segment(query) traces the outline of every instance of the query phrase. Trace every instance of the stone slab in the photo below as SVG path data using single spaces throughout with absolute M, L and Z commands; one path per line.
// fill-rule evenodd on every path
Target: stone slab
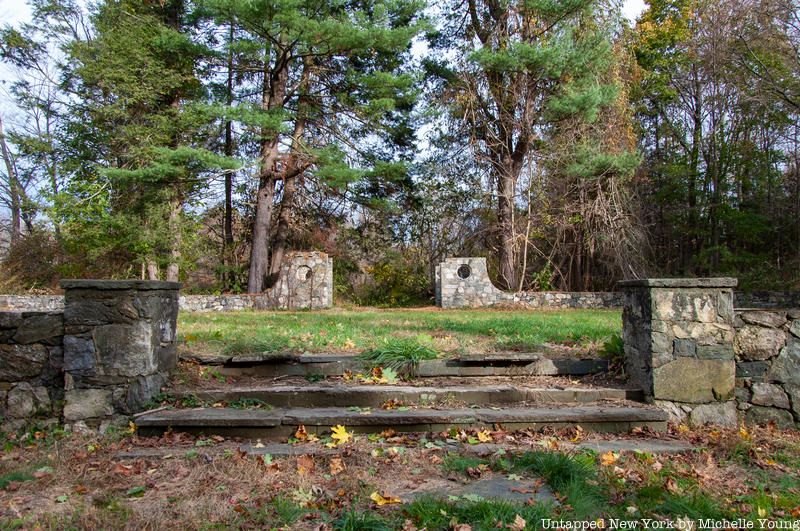
M 660 278 L 638 279 L 619 281 L 616 286 L 623 289 L 630 288 L 648 287 L 653 288 L 732 288 L 737 286 L 738 282 L 737 278 L 723 277 L 714 277 L 710 278 Z
M 111 280 L 89 279 L 65 279 L 60 282 L 61 289 L 89 289 L 112 290 L 178 290 L 182 287 L 182 283 L 178 282 L 157 281 L 135 280 Z
M 578 424 L 590 426 L 608 424 L 626 428 L 633 424 L 666 422 L 668 415 L 657 409 L 625 407 L 610 407 L 584 406 L 583 407 L 478 409 L 431 409 L 356 411 L 344 408 L 295 408 L 268 410 L 246 410 L 227 408 L 206 408 L 167 410 L 145 414 L 137 418 L 137 425 L 141 427 L 176 427 L 213 428 L 218 427 L 239 428 L 307 425 L 306 427 L 344 425 L 351 427 L 413 427 L 414 431 L 438 431 L 438 427 L 457 425 L 485 425 L 499 423 L 511 425 L 563 425 Z
M 653 370 L 653 397 L 657 400 L 664 400 L 691 403 L 706 403 L 733 396 L 735 379 L 735 362 L 731 360 L 703 360 L 681 357 Z
M 522 402 L 568 404 L 594 402 L 605 400 L 639 400 L 642 396 L 641 390 L 605 388 L 531 388 L 506 385 L 482 386 L 444 386 L 440 387 L 396 385 L 277 385 L 273 386 L 242 388 L 227 388 L 178 394 L 177 397 L 192 396 L 206 402 L 232 402 L 242 399 L 258 399 L 276 407 L 354 406 L 365 407 L 379 407 L 388 400 L 395 399 L 409 404 L 452 400 L 474 404 L 506 404 Z
M 613 439 L 609 440 L 583 441 L 575 446 L 581 449 L 588 449 L 600 453 L 604 453 L 609 451 L 616 452 L 641 452 L 655 454 L 671 454 L 691 452 L 699 448 L 687 442 L 655 439 Z
M 189 426 L 202 427 L 272 427 L 280 425 L 282 414 L 272 411 L 223 408 L 196 408 L 194 409 L 183 409 L 167 410 L 144 414 L 138 417 L 136 421 L 137 426 L 144 427 L 184 427 Z

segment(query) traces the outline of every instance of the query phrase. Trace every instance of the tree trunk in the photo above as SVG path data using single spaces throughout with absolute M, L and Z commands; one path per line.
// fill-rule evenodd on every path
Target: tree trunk
M 0 148 L 5 165 L 8 179 L 9 199 L 11 214 L 11 223 L 10 238 L 12 244 L 18 241 L 21 234 L 21 193 L 20 186 L 12 154 L 7 146 L 4 133 L 2 120 L 0 117 Z
M 262 130 L 261 163 L 252 241 L 251 256 L 248 283 L 248 293 L 259 293 L 263 291 L 268 270 L 269 256 L 269 244 L 273 199 L 275 187 L 275 163 L 279 154 L 278 149 L 278 131 Z M 286 62 L 277 61 L 274 70 L 269 70 L 269 50 L 265 55 L 265 64 L 264 85 L 262 95 L 262 106 L 266 111 L 283 105 L 288 77 L 288 66 Z
M 224 269 L 223 278 L 223 284 L 228 291 L 234 283 L 233 262 L 233 219 L 232 198 L 233 180 L 234 176 L 232 172 L 225 172 L 225 195 L 223 229 L 223 241 L 222 252 Z M 226 105 L 232 107 L 233 99 L 233 54 L 232 47 L 234 36 L 234 26 L 232 21 L 230 27 L 228 45 L 228 61 Z M 233 156 L 232 121 L 226 119 L 225 128 L 224 153 L 227 157 Z
M 288 243 L 292 211 L 297 188 L 297 181 L 303 170 L 300 160 L 302 137 L 304 131 L 307 116 L 308 90 L 312 66 L 312 59 L 308 56 L 304 61 L 303 71 L 298 89 L 299 90 L 298 107 L 292 139 L 291 156 L 284 173 L 284 179 L 283 194 L 280 205 L 280 209 L 270 266 L 270 275 L 276 275 L 280 270 Z
M 174 195 L 169 204 L 169 213 L 168 226 L 171 234 L 170 251 L 170 260 L 166 270 L 166 281 L 178 282 L 180 277 L 180 269 L 181 249 L 182 241 L 181 230 L 182 198 L 179 192 L 176 190 Z
M 512 289 L 518 284 L 516 272 L 515 239 L 513 222 L 514 218 L 513 214 L 515 189 L 515 178 L 504 171 L 504 175 L 498 175 L 498 203 L 497 207 L 499 239 L 499 282 L 503 288 Z

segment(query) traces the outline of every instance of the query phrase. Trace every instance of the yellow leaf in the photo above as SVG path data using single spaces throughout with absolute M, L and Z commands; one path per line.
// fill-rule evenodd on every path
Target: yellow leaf
M 758 507 L 757 510 L 758 516 L 761 518 L 765 518 L 767 515 L 767 510 L 761 507 Z
M 619 457 L 619 455 L 611 451 L 609 451 L 601 455 L 601 464 L 604 466 L 610 466 L 616 463 Z
M 742 424 L 739 429 L 739 435 L 741 439 L 745 440 L 749 440 L 750 438 L 750 434 L 748 430 L 746 428 L 744 424 Z
M 352 433 L 346 431 L 346 427 L 342 425 L 337 425 L 332 428 L 332 433 L 331 437 L 334 441 L 334 446 L 339 446 L 345 444 L 350 441 L 352 437 Z
M 391 504 L 398 504 L 402 503 L 402 499 L 388 495 L 384 493 L 383 495 L 375 491 L 370 495 L 370 499 L 374 501 L 377 505 L 381 506 Z
M 487 443 L 488 442 L 492 442 L 492 438 L 490 432 L 487 430 L 482 430 L 477 432 L 477 439 L 481 442 Z
M 129 424 L 129 431 L 131 434 L 135 433 L 137 428 L 136 424 L 132 421 L 130 421 Z
M 580 426 L 576 426 L 575 431 L 575 435 L 572 439 L 571 437 L 571 442 L 576 442 L 580 441 L 583 437 L 583 430 Z

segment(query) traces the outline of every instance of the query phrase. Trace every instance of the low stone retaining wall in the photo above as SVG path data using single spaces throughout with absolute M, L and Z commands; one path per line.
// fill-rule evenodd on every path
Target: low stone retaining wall
M 3 415 L 3 428 L 13 430 L 17 429 L 33 418 L 38 419 L 45 423 L 57 422 L 64 397 L 63 358 L 63 314 L 59 312 L 0 312 L 0 409 Z
M 33 311 L 38 312 L 61 311 L 64 307 L 64 299 L 63 295 L 0 295 L 0 311 L 30 312 Z
M 737 425 L 737 408 L 734 399 L 734 386 L 735 382 L 733 289 L 737 281 L 731 278 L 702 278 L 698 279 L 646 279 L 621 282 L 620 287 L 625 290 L 625 304 L 623 312 L 623 340 L 628 374 L 643 390 L 645 397 L 669 413 L 673 421 L 698 425 L 709 423 L 730 426 Z
M 749 292 L 735 292 L 735 307 L 740 308 L 800 308 L 800 291 L 753 291 Z
M 177 361 L 176 340 L 179 283 L 139 281 L 69 280 L 61 282 L 66 294 L 64 312 L 0 312 L 0 410 L 4 418 L 3 429 L 15 429 L 29 422 L 49 423 L 62 422 L 71 430 L 91 429 L 104 431 L 112 424 L 127 424 L 128 415 L 141 410 L 160 390 Z
M 444 308 L 461 308 L 488 307 L 500 305 L 516 305 L 526 308 L 619 308 L 623 306 L 624 297 L 622 292 L 505 292 L 495 287 L 489 277 L 485 258 L 479 257 L 449 258 L 436 267 L 436 284 L 435 288 L 436 304 Z
M 790 427 L 800 423 L 800 310 L 743 310 L 736 310 L 734 323 L 735 331 L 734 348 L 736 356 L 736 389 L 735 394 L 739 410 L 746 421 L 762 424 L 772 422 L 781 427 Z

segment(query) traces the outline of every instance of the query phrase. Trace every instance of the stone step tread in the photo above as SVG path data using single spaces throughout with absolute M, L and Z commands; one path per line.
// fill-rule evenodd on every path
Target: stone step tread
M 192 396 L 208 401 L 228 401 L 246 398 L 275 399 L 288 399 L 292 397 L 314 399 L 346 399 L 350 396 L 354 399 L 384 399 L 395 398 L 409 400 L 422 400 L 440 398 L 461 398 L 466 399 L 473 397 L 483 400 L 523 401 L 568 401 L 579 400 L 583 401 L 637 399 L 641 397 L 641 390 L 597 387 L 536 387 L 505 385 L 486 385 L 482 386 L 464 385 L 442 386 L 382 385 L 347 385 L 343 384 L 325 385 L 313 384 L 309 385 L 267 385 L 196 390 L 189 390 L 174 394 L 178 398 Z
M 581 406 L 548 408 L 543 407 L 430 409 L 392 410 L 375 410 L 368 413 L 338 407 L 320 408 L 293 408 L 266 410 L 253 410 L 226 408 L 204 408 L 165 410 L 146 414 L 136 419 L 139 427 L 272 427 L 282 425 L 330 426 L 340 424 L 352 426 L 439 424 L 516 423 L 592 423 L 615 422 L 666 422 L 668 415 L 661 410 L 642 407 L 622 407 Z

